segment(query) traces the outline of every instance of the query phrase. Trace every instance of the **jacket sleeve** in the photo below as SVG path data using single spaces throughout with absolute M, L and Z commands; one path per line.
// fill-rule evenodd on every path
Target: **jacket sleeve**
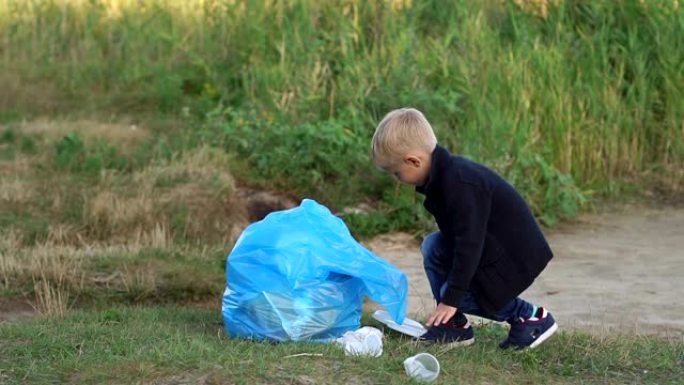
M 491 205 L 491 193 L 482 188 L 472 184 L 461 183 L 451 185 L 447 193 L 450 197 L 446 205 L 450 218 L 449 229 L 444 235 L 451 238 L 448 244 L 453 248 L 454 262 L 447 278 L 447 288 L 440 301 L 448 306 L 458 307 L 470 285 L 482 255 Z

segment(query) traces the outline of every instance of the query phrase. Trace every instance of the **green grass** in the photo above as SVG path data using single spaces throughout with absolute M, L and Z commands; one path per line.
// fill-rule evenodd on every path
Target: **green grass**
M 336 346 L 302 343 L 273 344 L 226 338 L 217 305 L 212 310 L 172 307 L 147 308 L 133 307 L 114 307 L 97 311 L 75 312 L 62 319 L 50 318 L 0 325 L 0 379 L 7 384 L 31 383 L 36 384 L 59 383 L 97 384 L 178 383 L 237 384 L 308 384 L 312 383 L 357 384 L 373 383 L 404 384 L 414 383 L 404 374 L 402 362 L 405 358 L 425 350 L 437 356 L 443 369 L 437 383 L 496 383 L 519 384 L 541 383 L 594 384 L 674 384 L 681 381 L 684 355 L 684 346 L 681 341 L 668 341 L 652 337 L 616 336 L 601 338 L 575 333 L 559 333 L 537 350 L 524 352 L 501 351 L 496 343 L 505 337 L 505 329 L 496 325 L 478 327 L 476 344 L 464 349 L 445 352 L 438 347 L 418 347 L 402 336 L 387 329 L 383 355 L 378 358 L 348 358 Z M 364 316 L 363 324 L 379 326 L 375 321 Z

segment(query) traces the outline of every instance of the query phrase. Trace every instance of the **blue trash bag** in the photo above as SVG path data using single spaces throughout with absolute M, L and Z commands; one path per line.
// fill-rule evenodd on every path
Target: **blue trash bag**
M 227 259 L 227 285 L 223 298 L 222 311 L 226 330 L 231 337 L 279 341 L 326 341 L 360 327 L 363 300 L 366 295 L 385 308 L 397 323 L 402 323 L 405 316 L 408 285 L 406 275 L 388 262 L 376 256 L 355 241 L 342 220 L 334 215 L 325 207 L 312 200 L 304 199 L 299 207 L 271 213 L 261 221 L 252 224 L 244 230 Z

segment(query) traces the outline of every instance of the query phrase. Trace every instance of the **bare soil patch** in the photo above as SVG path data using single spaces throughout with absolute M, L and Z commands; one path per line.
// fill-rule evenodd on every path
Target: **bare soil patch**
M 35 317 L 39 315 L 36 309 L 27 301 L 13 300 L 4 300 L 0 299 L 0 323 L 18 321 Z

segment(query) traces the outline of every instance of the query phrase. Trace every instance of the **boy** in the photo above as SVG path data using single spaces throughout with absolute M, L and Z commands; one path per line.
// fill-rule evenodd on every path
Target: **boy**
M 425 195 L 424 206 L 434 217 L 440 230 L 424 238 L 421 248 L 425 270 L 437 305 L 436 309 L 427 320 L 428 331 L 416 340 L 432 343 L 446 343 L 450 347 L 474 343 L 473 329 L 463 313 L 471 314 L 498 321 L 507 321 L 510 325 L 509 337 L 498 345 L 503 348 L 535 348 L 556 331 L 557 325 L 549 312 L 545 308 L 535 306 L 518 297 L 531 284 L 552 257 L 552 253 L 530 210 L 521 196 L 511 185 L 489 168 L 461 157 L 452 155 L 438 144 L 432 128 L 420 110 L 403 108 L 389 112 L 378 125 L 372 140 L 372 158 L 375 165 L 402 182 L 416 186 L 416 191 Z

